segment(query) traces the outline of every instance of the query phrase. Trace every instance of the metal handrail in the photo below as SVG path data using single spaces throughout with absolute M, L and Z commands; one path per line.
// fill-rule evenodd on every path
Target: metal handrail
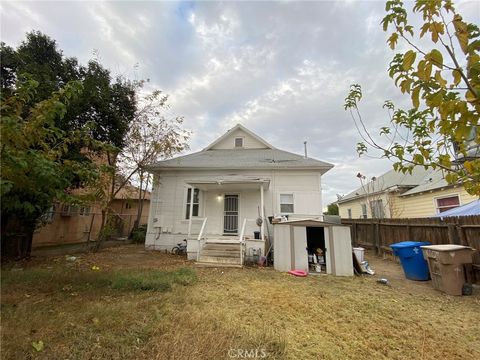
M 203 235 L 207 220 L 207 218 L 206 216 L 203 220 L 202 226 L 199 234 L 197 238 L 198 243 L 197 256 L 197 261 L 199 261 L 201 248 L 202 248 L 202 239 Z
M 239 239 L 240 247 L 240 257 L 241 263 L 243 266 L 243 250 L 244 240 L 244 236 L 246 225 L 247 220 L 245 217 L 244 219 L 240 235 Z

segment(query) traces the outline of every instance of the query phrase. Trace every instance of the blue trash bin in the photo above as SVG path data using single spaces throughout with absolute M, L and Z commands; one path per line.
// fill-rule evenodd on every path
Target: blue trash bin
M 429 270 L 427 261 L 424 259 L 422 250 L 419 246 L 430 245 L 430 242 L 425 242 L 405 241 L 390 245 L 394 255 L 399 257 L 404 272 L 407 279 L 421 281 L 429 280 Z

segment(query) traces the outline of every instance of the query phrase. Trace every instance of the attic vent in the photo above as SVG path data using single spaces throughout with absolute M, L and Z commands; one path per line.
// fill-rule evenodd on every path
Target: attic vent
M 235 139 L 235 148 L 242 148 L 243 146 L 243 139 L 242 137 L 238 137 L 236 138 Z

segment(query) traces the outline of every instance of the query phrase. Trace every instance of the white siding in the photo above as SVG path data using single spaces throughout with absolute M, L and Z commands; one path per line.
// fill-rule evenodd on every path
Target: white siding
M 268 148 L 264 144 L 242 130 L 240 129 L 235 130 L 224 139 L 211 148 L 214 149 L 231 149 L 235 148 L 235 138 L 239 137 L 243 138 L 243 148 L 252 149 L 261 149 Z
M 157 177 L 158 183 L 155 187 L 152 194 L 151 209 L 147 233 L 146 246 L 154 248 L 170 250 L 174 245 L 186 237 L 188 230 L 188 222 L 185 218 L 185 208 L 187 189 L 189 180 L 207 179 L 218 176 L 232 175 L 232 171 L 217 171 L 213 172 L 206 171 L 173 171 L 163 172 Z M 265 216 L 272 216 L 280 213 L 280 193 L 292 193 L 294 197 L 294 214 L 311 215 L 321 215 L 322 211 L 320 175 L 318 171 L 295 171 L 289 170 L 253 171 L 235 171 L 235 175 L 256 176 L 270 180 L 270 186 L 264 193 Z M 260 184 L 257 189 L 244 190 L 240 184 L 237 191 L 223 191 L 220 186 L 218 190 L 208 191 L 201 191 L 199 217 L 192 222 L 192 234 L 198 234 L 202 223 L 201 218 L 208 217 L 206 234 L 223 234 L 223 200 L 217 197 L 226 193 L 239 195 L 239 229 L 241 226 L 244 218 L 255 220 L 258 216 L 260 201 Z M 253 237 L 253 232 L 259 229 L 254 221 L 248 221 L 246 229 L 246 234 Z M 155 217 L 161 218 L 161 227 L 155 227 L 153 221 Z

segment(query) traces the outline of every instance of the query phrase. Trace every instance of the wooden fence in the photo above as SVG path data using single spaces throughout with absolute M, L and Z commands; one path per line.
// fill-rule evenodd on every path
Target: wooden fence
M 473 267 L 478 276 L 480 272 L 480 216 L 466 216 L 462 217 L 434 218 L 376 219 L 342 219 L 342 224 L 350 225 L 353 245 L 375 250 L 376 254 L 382 254 L 386 252 L 391 252 L 390 245 L 402 241 L 427 241 L 433 244 L 456 244 L 469 246 L 477 250 L 473 255 Z

